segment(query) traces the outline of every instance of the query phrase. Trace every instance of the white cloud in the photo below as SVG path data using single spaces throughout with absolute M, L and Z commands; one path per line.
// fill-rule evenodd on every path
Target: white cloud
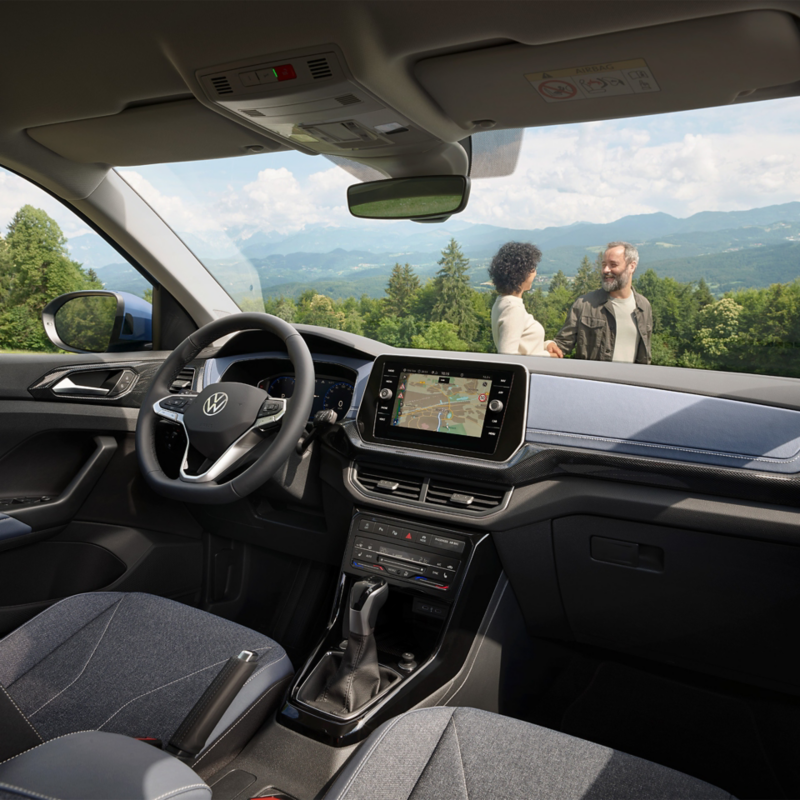
M 244 225 L 256 225 L 265 231 L 274 231 L 284 234 L 295 232 L 309 225 L 321 224 L 339 226 L 352 219 L 346 207 L 346 187 L 358 181 L 337 167 L 314 173 L 303 179 L 299 179 L 286 168 L 282 167 L 275 169 L 266 169 L 259 172 L 255 180 L 245 185 L 241 192 L 225 199 L 229 214 L 226 218 Z
M 662 211 L 682 218 L 705 210 L 736 210 L 800 200 L 800 139 L 784 125 L 770 126 L 768 116 L 735 125 L 731 133 L 711 129 L 680 133 L 682 125 L 673 125 L 672 142 L 653 135 L 649 120 L 598 123 L 527 131 L 516 173 L 509 178 L 474 181 L 470 203 L 461 219 L 519 228 L 537 228 L 570 224 L 577 221 L 608 222 L 630 214 L 643 214 Z M 692 122 L 685 114 L 683 130 Z
M 163 193 L 140 173 L 134 170 L 119 171 L 121 176 L 175 231 L 195 233 L 211 230 L 221 230 L 220 222 L 201 205 L 191 199 L 187 200 L 177 195 L 168 195 Z
M 12 220 L 15 213 L 24 205 L 30 205 L 42 209 L 55 220 L 68 239 L 92 231 L 86 224 L 61 202 L 28 181 L 12 173 L 0 168 L 0 235 L 5 235 L 9 224 Z

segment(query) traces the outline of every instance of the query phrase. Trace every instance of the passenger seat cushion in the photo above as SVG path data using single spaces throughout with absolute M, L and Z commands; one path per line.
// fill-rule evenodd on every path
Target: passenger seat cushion
M 292 666 L 282 648 L 266 636 L 183 604 L 146 594 L 96 593 L 73 596 L 56 604 L 0 641 L 0 682 L 45 740 L 82 730 L 98 730 L 138 737 L 151 736 L 167 741 L 228 659 L 246 648 L 260 653 L 259 665 L 217 727 L 208 744 L 232 724 L 270 687 L 292 674 Z
M 0 800 L 26 798 L 61 800 L 180 800 L 211 800 L 211 790 L 189 767 L 170 755 L 151 746 L 125 736 L 95 732 L 83 732 L 65 736 L 48 742 L 0 764 Z
M 326 796 L 327 800 L 466 800 L 470 798 L 535 798 L 539 800 L 656 799 L 730 799 L 730 794 L 695 778 L 629 755 L 561 733 L 491 713 L 467 708 L 435 708 L 413 711 L 393 719 L 374 732 L 342 772 Z

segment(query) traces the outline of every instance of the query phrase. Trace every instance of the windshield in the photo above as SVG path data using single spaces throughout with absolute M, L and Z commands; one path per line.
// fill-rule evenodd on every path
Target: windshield
M 797 280 L 800 251 L 800 141 L 795 134 L 800 102 L 794 98 L 713 109 L 525 130 L 516 171 L 512 176 L 474 180 L 467 210 L 441 224 L 357 220 L 346 209 L 346 187 L 357 180 L 325 159 L 289 152 L 211 161 L 120 169 L 120 174 L 175 230 L 243 310 L 264 309 L 292 322 L 320 325 L 361 334 L 392 345 L 474 352 L 513 352 L 555 358 L 550 342 L 565 357 L 800 376 L 800 284 Z M 509 242 L 536 245 L 499 252 Z

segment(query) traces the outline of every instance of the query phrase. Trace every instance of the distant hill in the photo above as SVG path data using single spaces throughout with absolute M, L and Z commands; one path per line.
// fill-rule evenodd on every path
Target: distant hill
M 780 244 L 686 258 L 668 259 L 650 264 L 660 277 L 671 277 L 680 282 L 693 282 L 704 278 L 713 292 L 718 295 L 740 288 L 762 287 L 777 283 L 788 283 L 800 277 L 800 242 L 786 242 Z

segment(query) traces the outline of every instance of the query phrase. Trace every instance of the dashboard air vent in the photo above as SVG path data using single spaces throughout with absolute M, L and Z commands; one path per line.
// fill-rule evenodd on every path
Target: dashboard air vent
M 221 76 L 210 79 L 218 95 L 231 94 L 233 90 L 227 77 L 223 76 Z
M 354 104 L 362 102 L 358 97 L 352 94 L 340 96 L 335 98 L 337 102 L 344 106 Z
M 309 59 L 307 63 L 312 76 L 315 80 L 325 78 L 331 77 L 333 73 L 328 63 L 327 58 L 321 57 L 322 58 Z
M 241 109 L 241 113 L 245 114 L 251 117 L 264 117 L 265 115 L 260 111 L 256 109 Z
M 412 476 L 386 472 L 385 470 L 359 467 L 356 478 L 363 488 L 369 491 L 393 497 L 409 500 L 419 500 L 422 490 L 423 480 Z
M 437 479 L 431 479 L 426 496 L 425 502 L 434 505 L 452 507 L 479 513 L 495 509 L 502 504 L 507 490 L 500 488 L 483 487 L 479 490 L 473 487 L 450 482 L 441 481 Z
M 195 370 L 196 369 L 189 367 L 183 369 L 172 383 L 170 387 L 170 392 L 177 393 L 186 390 L 191 390 L 193 385 Z

